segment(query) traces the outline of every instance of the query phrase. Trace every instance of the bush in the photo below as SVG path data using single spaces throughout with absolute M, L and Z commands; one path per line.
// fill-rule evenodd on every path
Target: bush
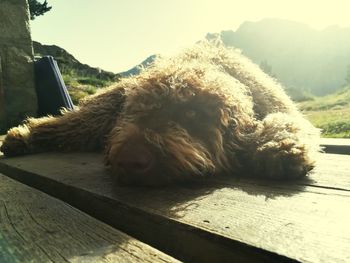
M 95 94 L 97 90 L 96 88 L 91 86 L 87 86 L 84 90 L 86 90 L 84 91 L 90 95 Z
M 350 122 L 339 121 L 333 122 L 332 122 L 318 126 L 322 129 L 322 134 L 326 136 L 327 137 L 339 137 L 341 135 L 342 138 L 350 138 Z M 335 135 L 339 135 L 339 136 L 335 136 Z
M 104 79 L 90 78 L 79 78 L 78 77 L 77 82 L 84 85 L 89 85 L 97 87 L 104 87 L 110 84 L 110 81 L 102 80 Z

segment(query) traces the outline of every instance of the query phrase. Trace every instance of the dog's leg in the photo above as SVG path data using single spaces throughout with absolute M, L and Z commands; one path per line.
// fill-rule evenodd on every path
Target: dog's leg
M 249 145 L 252 145 L 251 159 L 252 163 L 249 162 L 253 170 L 253 174 L 258 177 L 265 177 L 275 179 L 279 179 L 298 178 L 303 176 L 314 167 L 314 154 L 319 151 L 318 141 L 319 135 L 319 131 L 308 122 L 298 115 L 295 116 L 283 113 L 274 113 L 269 115 L 261 122 L 257 131 L 254 137 L 254 141 Z
M 121 110 L 121 106 L 123 102 L 123 95 L 121 91 L 115 90 L 95 97 L 86 102 L 79 110 L 64 112 L 62 116 L 55 117 L 31 118 L 27 119 L 24 124 L 9 130 L 0 149 L 6 156 L 13 156 L 48 151 L 72 151 L 76 150 L 85 151 L 98 150 L 104 147 L 104 143 L 108 134 L 113 127 Z

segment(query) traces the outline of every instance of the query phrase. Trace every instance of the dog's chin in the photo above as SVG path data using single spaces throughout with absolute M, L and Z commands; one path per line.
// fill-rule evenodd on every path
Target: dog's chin
M 158 187 L 173 184 L 173 180 L 171 180 L 172 177 L 162 172 L 155 169 L 146 169 L 138 172 L 132 171 L 134 172 L 127 171 L 122 168 L 118 167 L 112 167 L 112 172 L 118 184 L 122 186 L 137 186 Z

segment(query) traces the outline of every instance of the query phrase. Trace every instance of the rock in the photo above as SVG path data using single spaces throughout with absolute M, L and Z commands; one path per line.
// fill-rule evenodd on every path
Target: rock
M 0 134 L 5 132 L 9 128 L 19 124 L 26 116 L 35 116 L 37 109 L 37 100 L 35 90 L 33 60 L 33 51 L 29 25 L 29 14 L 27 0 L 2 0 L 0 3 L 0 15 L 1 19 L 0 28 L 0 59 L 1 63 L 0 78 Z

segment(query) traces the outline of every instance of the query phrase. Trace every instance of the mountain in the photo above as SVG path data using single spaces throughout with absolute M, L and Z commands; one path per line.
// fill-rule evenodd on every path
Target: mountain
M 111 72 L 105 71 L 99 68 L 95 68 L 83 63 L 79 62 L 74 56 L 69 53 L 64 49 L 58 46 L 54 45 L 45 45 L 40 43 L 36 41 L 33 41 L 33 46 L 35 57 L 50 56 L 54 57 L 58 64 L 62 74 L 74 74 L 81 77 L 93 77 L 99 79 L 112 81 L 117 80 L 120 76 L 117 74 Z
M 127 77 L 139 74 L 141 72 L 142 68 L 145 68 L 152 64 L 155 59 L 156 59 L 157 55 L 152 55 L 148 57 L 143 61 L 139 64 L 128 70 L 124 72 L 119 73 L 119 75 L 123 77 Z
M 286 88 L 291 90 L 296 89 L 310 92 L 315 95 L 323 95 L 334 92 L 344 86 L 347 73 L 347 69 L 350 64 L 350 28 L 343 28 L 336 26 L 331 26 L 323 30 L 315 30 L 301 23 L 278 19 L 264 19 L 258 22 L 244 22 L 236 31 L 230 30 L 207 34 L 207 39 L 219 37 L 225 45 L 235 47 L 242 50 L 242 53 L 258 64 L 268 66 L 269 69 L 278 80 L 284 84 Z

